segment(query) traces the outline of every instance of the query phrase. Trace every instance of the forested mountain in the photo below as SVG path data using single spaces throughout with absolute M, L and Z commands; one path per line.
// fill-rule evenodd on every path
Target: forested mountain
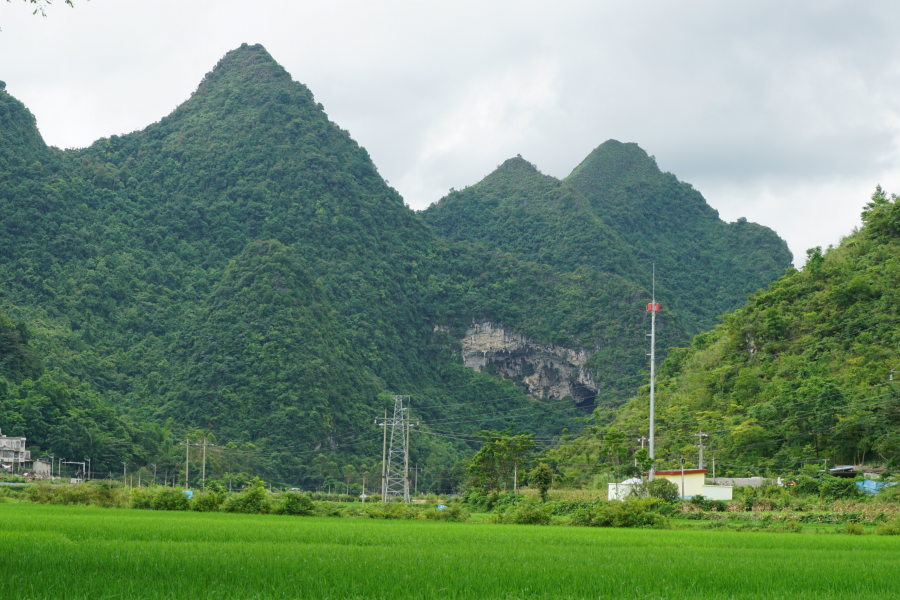
M 753 294 L 746 305 L 727 315 L 721 325 L 695 337 L 690 347 L 672 350 L 658 372 L 656 400 L 657 467 L 674 469 L 683 455 L 690 467 L 698 465 L 697 432 L 706 432 L 706 467 L 714 454 L 719 475 L 796 471 L 805 465 L 861 464 L 867 462 L 900 464 L 900 394 L 896 374 L 891 382 L 891 370 L 900 370 L 900 204 L 896 196 L 887 197 L 879 186 L 863 215 L 864 227 L 843 239 L 836 249 L 811 249 L 803 272 L 792 270 L 765 289 Z M 555 452 L 557 458 L 570 466 L 570 475 L 588 471 L 605 460 L 603 440 L 609 429 L 600 423 Z M 625 405 L 611 426 L 633 438 L 647 434 L 649 391 L 646 387 Z
M 769 284 L 790 266 L 792 257 L 785 242 L 772 230 L 742 218 L 733 223 L 722 222 L 717 213 L 690 184 L 678 181 L 674 174 L 661 172 L 654 159 L 635 144 L 609 140 L 590 153 L 564 181 L 583 193 L 593 207 L 597 215 L 629 243 L 639 264 L 656 263 L 661 282 L 683 313 L 693 332 L 711 328 L 725 310 L 732 310 L 744 304 L 748 295 Z
M 478 184 L 450 194 L 424 211 L 423 218 L 440 234 L 451 239 L 475 242 L 549 265 L 564 273 L 585 265 L 621 275 L 644 285 L 651 279 L 650 264 L 657 264 L 659 298 L 681 315 L 680 323 L 692 334 L 713 326 L 721 312 L 739 307 L 751 293 L 771 282 L 792 263 L 787 244 L 769 228 L 742 220 L 726 224 L 693 187 L 658 169 L 655 161 L 636 145 L 609 140 L 593 151 L 564 181 L 543 175 L 522 157 L 510 159 Z
M 367 153 L 330 119 L 306 87 L 292 79 L 261 46 L 244 46 L 227 54 L 181 107 L 144 130 L 100 140 L 86 149 L 62 151 L 44 145 L 29 110 L 3 90 L 0 100 L 0 310 L 25 325 L 1 364 L 21 364 L 0 374 L 16 399 L 0 416 L 0 429 L 9 434 L 27 433 L 40 449 L 77 454 L 99 452 L 86 436 L 52 437 L 33 429 L 29 409 L 18 401 L 29 396 L 28 386 L 49 377 L 86 397 L 123 423 L 154 433 L 161 464 L 178 466 L 176 438 L 210 439 L 243 455 L 215 461 L 214 469 L 249 469 L 285 483 L 320 484 L 349 465 L 363 473 L 380 458 L 381 430 L 372 423 L 391 404 L 390 393 L 412 394 L 414 417 L 422 421 L 422 434 L 412 437 L 411 461 L 425 466 L 424 482 L 440 486 L 446 471 L 471 449 L 475 432 L 515 423 L 547 439 L 577 424 L 581 406 L 620 401 L 642 381 L 646 290 L 643 266 L 574 186 L 543 177 L 523 162 L 513 162 L 544 195 L 533 203 L 534 236 L 572 235 L 588 249 L 520 245 L 501 248 L 458 237 L 442 238 L 380 176 Z M 521 342 L 518 354 L 494 347 L 498 359 L 477 372 L 469 364 L 484 323 Z M 660 318 L 662 345 L 673 345 L 697 324 L 668 310 Z M 502 204 L 522 183 L 498 178 L 495 193 Z M 60 412 L 70 429 L 83 421 L 77 412 Z M 151 449 L 130 456 L 140 465 Z M 560 209 L 558 219 L 540 204 Z

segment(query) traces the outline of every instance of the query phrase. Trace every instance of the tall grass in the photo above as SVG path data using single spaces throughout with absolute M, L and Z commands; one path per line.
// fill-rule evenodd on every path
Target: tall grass
M 0 505 L 0 543 L 5 548 L 0 586 L 0 598 L 189 598 L 508 598 L 791 598 L 804 599 L 892 597 L 900 585 L 900 536 L 776 535 L 707 531 L 635 530 L 516 526 L 501 527 L 411 520 L 332 519 L 189 512 L 109 511 L 100 508 L 7 503 Z

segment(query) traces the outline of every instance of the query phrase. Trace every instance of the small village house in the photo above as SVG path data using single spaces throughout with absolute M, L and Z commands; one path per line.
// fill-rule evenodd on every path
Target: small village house
M 0 432 L 0 468 L 11 472 L 16 465 L 21 465 L 26 462 L 31 460 L 30 451 L 25 450 L 26 442 L 26 437 L 7 437 Z

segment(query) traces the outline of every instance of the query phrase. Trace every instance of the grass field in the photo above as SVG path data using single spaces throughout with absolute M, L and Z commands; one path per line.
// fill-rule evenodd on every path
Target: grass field
M 184 513 L 0 503 L 0 598 L 145 598 L 214 599 L 240 598 L 782 598 L 786 599 L 895 597 L 900 586 L 900 541 L 897 537 L 549 527 L 236 515 L 217 513 Z

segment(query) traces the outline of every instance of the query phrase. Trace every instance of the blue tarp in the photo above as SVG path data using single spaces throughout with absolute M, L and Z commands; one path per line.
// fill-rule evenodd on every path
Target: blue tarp
M 184 492 L 183 490 L 183 495 L 188 499 L 192 499 L 193 493 L 193 491 L 189 490 L 185 490 Z
M 866 480 L 862 481 L 857 481 L 856 486 L 863 492 L 869 494 L 876 494 L 881 490 L 886 487 L 897 485 L 897 482 L 877 482 L 873 480 Z

